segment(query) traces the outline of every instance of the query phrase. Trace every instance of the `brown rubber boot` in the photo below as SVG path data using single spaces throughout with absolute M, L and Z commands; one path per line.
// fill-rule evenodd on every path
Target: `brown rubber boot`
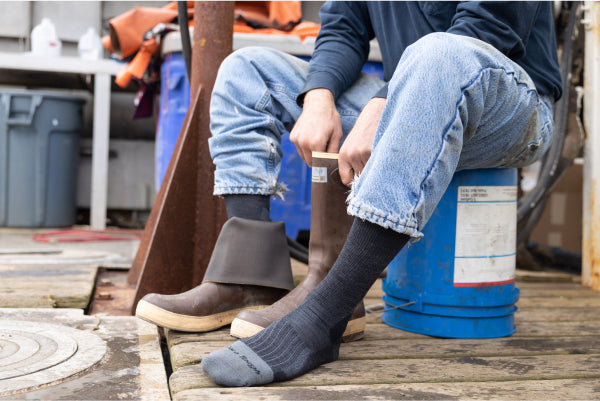
M 310 291 L 316 287 L 326 276 L 339 255 L 354 219 L 347 214 L 345 204 L 347 188 L 341 181 L 338 169 L 338 154 L 313 152 L 311 215 L 311 231 L 310 235 L 308 273 L 305 279 L 293 290 L 279 301 L 264 309 L 254 311 L 246 310 L 237 315 L 232 323 L 230 334 L 235 337 L 242 338 L 251 336 L 259 332 L 300 305 Z M 362 301 L 357 307 L 349 321 L 343 336 L 345 342 L 357 340 L 363 337 L 366 319 L 364 306 Z
M 242 311 L 249 309 L 260 309 L 272 304 L 289 292 L 293 287 L 293 281 L 284 223 L 280 222 L 265 222 L 233 217 L 226 222 L 219 235 L 203 281 L 199 286 L 180 294 L 170 295 L 148 294 L 139 301 L 136 310 L 136 316 L 159 326 L 175 330 L 190 332 L 200 332 L 213 330 L 231 323 L 235 316 Z

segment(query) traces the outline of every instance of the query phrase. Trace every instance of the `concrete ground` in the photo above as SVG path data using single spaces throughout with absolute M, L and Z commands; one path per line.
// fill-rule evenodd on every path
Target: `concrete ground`
M 138 238 L 119 241 L 54 242 L 46 243 L 34 241 L 32 236 L 49 230 L 0 229 L 0 399 L 95 400 L 166 400 L 170 398 L 159 333 L 156 327 L 131 316 L 115 316 L 106 305 L 124 291 L 124 278 L 139 244 Z M 114 283 L 104 277 L 110 272 Z M 99 304 L 94 306 L 96 298 Z

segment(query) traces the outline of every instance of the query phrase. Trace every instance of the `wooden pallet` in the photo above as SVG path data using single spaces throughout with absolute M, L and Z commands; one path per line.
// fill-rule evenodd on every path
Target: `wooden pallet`
M 516 316 L 517 332 L 510 337 L 494 339 L 439 339 L 394 329 L 382 323 L 379 314 L 369 314 L 365 338 L 360 341 L 342 345 L 339 360 L 325 365 L 292 381 L 251 388 L 223 388 L 216 385 L 203 373 L 199 364 L 203 356 L 235 341 L 228 334 L 228 328 L 204 334 L 166 333 L 174 372 L 169 379 L 172 397 L 176 401 L 206 399 L 217 400 L 344 399 L 396 399 L 411 400 L 450 399 L 563 400 L 600 399 L 600 294 L 570 280 L 552 280 L 548 282 L 518 281 L 521 295 Z M 381 304 L 381 281 L 373 286 L 365 299 L 367 305 Z M 302 269 L 295 265 L 295 271 L 301 275 Z

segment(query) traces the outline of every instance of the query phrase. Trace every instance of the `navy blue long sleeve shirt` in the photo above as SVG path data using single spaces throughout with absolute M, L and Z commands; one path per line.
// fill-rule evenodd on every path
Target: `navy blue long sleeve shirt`
M 318 88 L 330 89 L 336 99 L 355 81 L 368 57 L 370 48 L 369 41 L 376 37 L 380 45 L 385 82 L 390 80 L 405 49 L 420 38 L 432 32 L 445 32 L 477 38 L 490 44 L 522 67 L 530 75 L 540 94 L 553 96 L 556 100 L 562 95 L 561 78 L 558 64 L 551 2 L 380 2 L 376 1 L 354 2 L 342 2 L 332 1 L 324 4 L 320 11 L 321 25 L 309 69 L 308 79 L 298 99 L 300 105 L 307 90 Z M 387 85 L 373 96 L 387 98 Z

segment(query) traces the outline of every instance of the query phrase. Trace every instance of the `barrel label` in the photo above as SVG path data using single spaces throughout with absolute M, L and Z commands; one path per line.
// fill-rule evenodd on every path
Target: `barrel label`
M 327 167 L 313 167 L 312 170 L 312 182 L 321 183 L 327 183 Z
M 514 282 L 516 259 L 516 230 L 517 186 L 459 186 L 458 191 L 454 271 L 454 287 L 469 287 L 499 285 Z

